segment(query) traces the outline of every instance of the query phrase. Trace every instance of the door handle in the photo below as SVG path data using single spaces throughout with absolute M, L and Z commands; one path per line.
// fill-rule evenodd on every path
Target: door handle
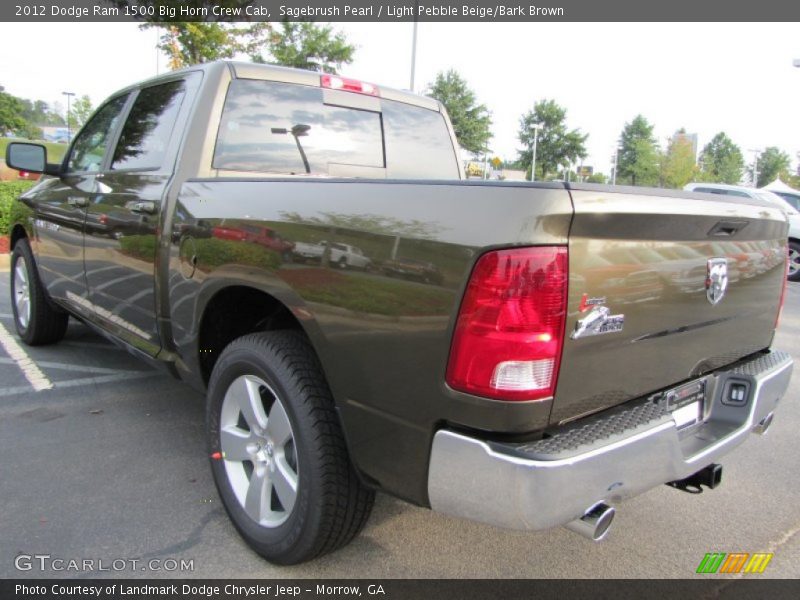
M 88 206 L 88 200 L 86 197 L 76 196 L 69 196 L 67 200 L 68 205 L 79 208 Z
M 156 203 L 152 201 L 140 201 L 133 204 L 130 210 L 137 213 L 155 214 L 157 210 Z

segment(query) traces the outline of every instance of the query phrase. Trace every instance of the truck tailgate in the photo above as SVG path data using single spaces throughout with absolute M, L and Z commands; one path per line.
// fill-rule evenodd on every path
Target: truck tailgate
M 575 213 L 569 240 L 570 280 L 568 310 L 563 357 L 550 423 L 564 422 L 673 385 L 725 365 L 770 346 L 784 282 L 788 224 L 779 209 L 751 199 L 635 189 L 621 191 L 573 185 L 571 192 Z M 587 316 L 603 317 L 591 326 Z

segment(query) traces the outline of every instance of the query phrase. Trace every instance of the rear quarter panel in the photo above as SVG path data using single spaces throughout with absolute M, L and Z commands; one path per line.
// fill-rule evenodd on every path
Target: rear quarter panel
M 342 270 L 333 265 L 294 262 L 263 246 L 243 241 L 177 236 L 171 242 L 168 274 L 169 310 L 178 353 L 190 372 L 198 372 L 198 327 L 204 307 L 215 292 L 230 284 L 248 285 L 267 292 L 283 302 L 299 320 L 316 349 L 337 402 L 353 459 L 363 475 L 388 491 L 419 504 L 427 502 L 426 477 L 430 440 L 438 424 L 502 431 L 533 431 L 546 425 L 551 403 L 497 403 L 448 390 L 444 381 L 453 323 L 469 273 L 478 256 L 488 249 L 515 245 L 566 244 L 572 210 L 569 194 L 559 185 L 455 182 L 397 182 L 357 180 L 255 180 L 205 179 L 186 182 L 180 192 L 173 231 L 192 231 L 192 223 L 203 222 L 207 228 L 245 222 L 270 228 L 285 240 L 299 244 L 315 244 L 323 240 L 359 247 L 373 265 L 368 271 Z M 380 265 L 396 256 L 434 264 L 443 275 L 441 284 L 389 278 Z M 186 277 L 187 244 L 191 244 L 199 259 L 194 275 Z

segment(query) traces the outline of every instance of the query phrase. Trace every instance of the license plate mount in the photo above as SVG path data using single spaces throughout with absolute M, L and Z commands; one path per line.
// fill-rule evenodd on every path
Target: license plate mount
M 662 397 L 666 410 L 671 413 L 678 429 L 684 429 L 702 422 L 706 393 L 705 381 L 701 380 L 688 383 L 664 392 Z

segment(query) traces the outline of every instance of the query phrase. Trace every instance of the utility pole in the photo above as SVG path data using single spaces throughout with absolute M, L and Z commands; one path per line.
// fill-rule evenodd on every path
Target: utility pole
M 616 185 L 616 179 L 618 167 L 618 160 L 619 146 L 615 147 L 614 161 L 612 175 L 612 185 Z
M 531 176 L 531 182 L 535 181 L 535 167 L 536 163 L 537 143 L 537 139 L 538 131 L 544 127 L 539 123 L 535 123 L 530 126 L 533 131 L 532 157 Z
M 66 119 L 68 140 L 67 143 L 71 143 L 70 113 L 71 109 L 71 105 L 70 100 L 76 94 L 72 92 L 66 92 L 66 91 L 61 93 L 67 97 L 67 108 Z
M 763 151 L 760 149 L 749 149 L 749 151 L 754 153 L 754 159 L 752 173 L 752 185 L 755 189 L 757 187 L 758 178 L 758 160 L 759 154 Z

